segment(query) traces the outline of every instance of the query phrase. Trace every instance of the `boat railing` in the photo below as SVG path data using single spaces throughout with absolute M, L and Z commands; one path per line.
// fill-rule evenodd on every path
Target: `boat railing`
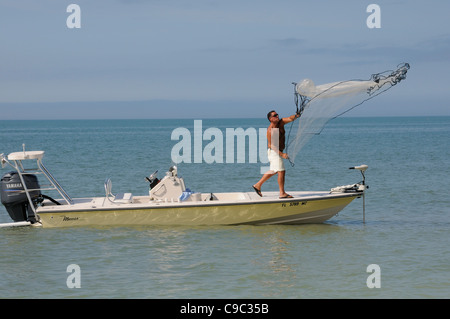
M 53 189 L 56 189 L 59 193 L 69 205 L 73 204 L 73 200 L 71 198 L 64 189 L 59 183 L 47 169 L 44 165 L 40 159 L 37 160 L 39 169 L 40 169 L 53 186 Z

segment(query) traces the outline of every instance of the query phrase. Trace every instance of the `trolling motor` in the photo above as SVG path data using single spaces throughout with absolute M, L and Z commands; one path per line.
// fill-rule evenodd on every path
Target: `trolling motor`
M 365 177 L 364 172 L 368 169 L 368 165 L 362 165 L 358 166 L 351 167 L 348 169 L 355 169 L 360 171 L 363 177 L 362 181 L 358 183 L 347 185 L 339 186 L 331 189 L 331 192 L 337 193 L 342 192 L 359 192 L 364 193 L 365 190 L 369 188 L 369 186 L 365 184 Z
M 351 167 L 348 169 L 353 169 L 358 170 L 361 172 L 363 179 L 361 182 L 355 184 L 339 186 L 331 189 L 331 193 L 341 193 L 352 192 L 361 193 L 363 198 L 363 223 L 365 223 L 365 190 L 369 188 L 369 187 L 365 182 L 365 172 L 368 168 L 368 165 L 360 165 L 358 166 Z
M 365 172 L 368 168 L 368 166 L 366 165 L 362 165 L 358 166 L 351 167 L 348 169 L 355 169 L 360 171 L 362 175 L 363 179 L 359 184 L 361 185 L 360 187 L 362 191 L 363 201 L 363 223 L 365 223 L 365 190 L 369 188 L 369 186 L 365 184 Z
M 360 187 L 360 190 L 364 191 L 364 190 L 369 188 L 369 186 L 365 184 L 365 176 L 364 174 L 367 169 L 368 169 L 368 165 L 362 165 L 358 166 L 351 167 L 348 169 L 355 169 L 360 171 L 362 175 L 363 179 L 359 184 L 363 186 L 364 187 Z

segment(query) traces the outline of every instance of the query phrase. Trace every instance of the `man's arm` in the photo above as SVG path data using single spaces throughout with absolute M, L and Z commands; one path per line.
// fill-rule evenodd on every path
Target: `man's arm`
M 289 123 L 293 121 L 299 117 L 301 116 L 298 114 L 293 114 L 295 115 L 290 115 L 292 116 L 288 117 L 282 119 L 284 123 Z

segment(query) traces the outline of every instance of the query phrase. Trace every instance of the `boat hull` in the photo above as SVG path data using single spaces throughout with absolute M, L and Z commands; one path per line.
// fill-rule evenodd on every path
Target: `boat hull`
M 238 202 L 217 201 L 203 202 L 171 203 L 153 203 L 149 205 L 110 205 L 98 207 L 94 205 L 78 205 L 74 205 L 66 209 L 60 206 L 56 206 L 38 211 L 40 221 L 44 227 L 104 226 L 145 225 L 239 225 L 243 224 L 254 225 L 289 224 L 322 223 L 335 215 L 345 207 L 354 199 L 360 195 L 354 194 L 328 195 L 320 194 L 320 196 L 296 196 L 292 199 L 257 199 Z

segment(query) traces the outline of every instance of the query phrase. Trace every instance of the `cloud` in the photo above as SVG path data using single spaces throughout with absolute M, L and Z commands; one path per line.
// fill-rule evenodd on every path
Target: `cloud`
M 447 62 L 450 55 L 450 34 L 443 34 L 430 37 L 424 40 L 420 39 L 406 43 L 386 43 L 382 41 L 373 42 L 357 39 L 353 42 L 341 43 L 328 43 L 324 44 L 314 43 L 310 40 L 297 38 L 286 38 L 271 40 L 267 46 L 284 51 L 289 50 L 292 54 L 310 56 L 318 56 L 336 59 L 355 59 L 355 61 L 377 61 L 381 58 L 387 62 L 395 61 L 402 62 L 402 59 L 413 60 L 417 62 L 432 62 L 443 61 Z

